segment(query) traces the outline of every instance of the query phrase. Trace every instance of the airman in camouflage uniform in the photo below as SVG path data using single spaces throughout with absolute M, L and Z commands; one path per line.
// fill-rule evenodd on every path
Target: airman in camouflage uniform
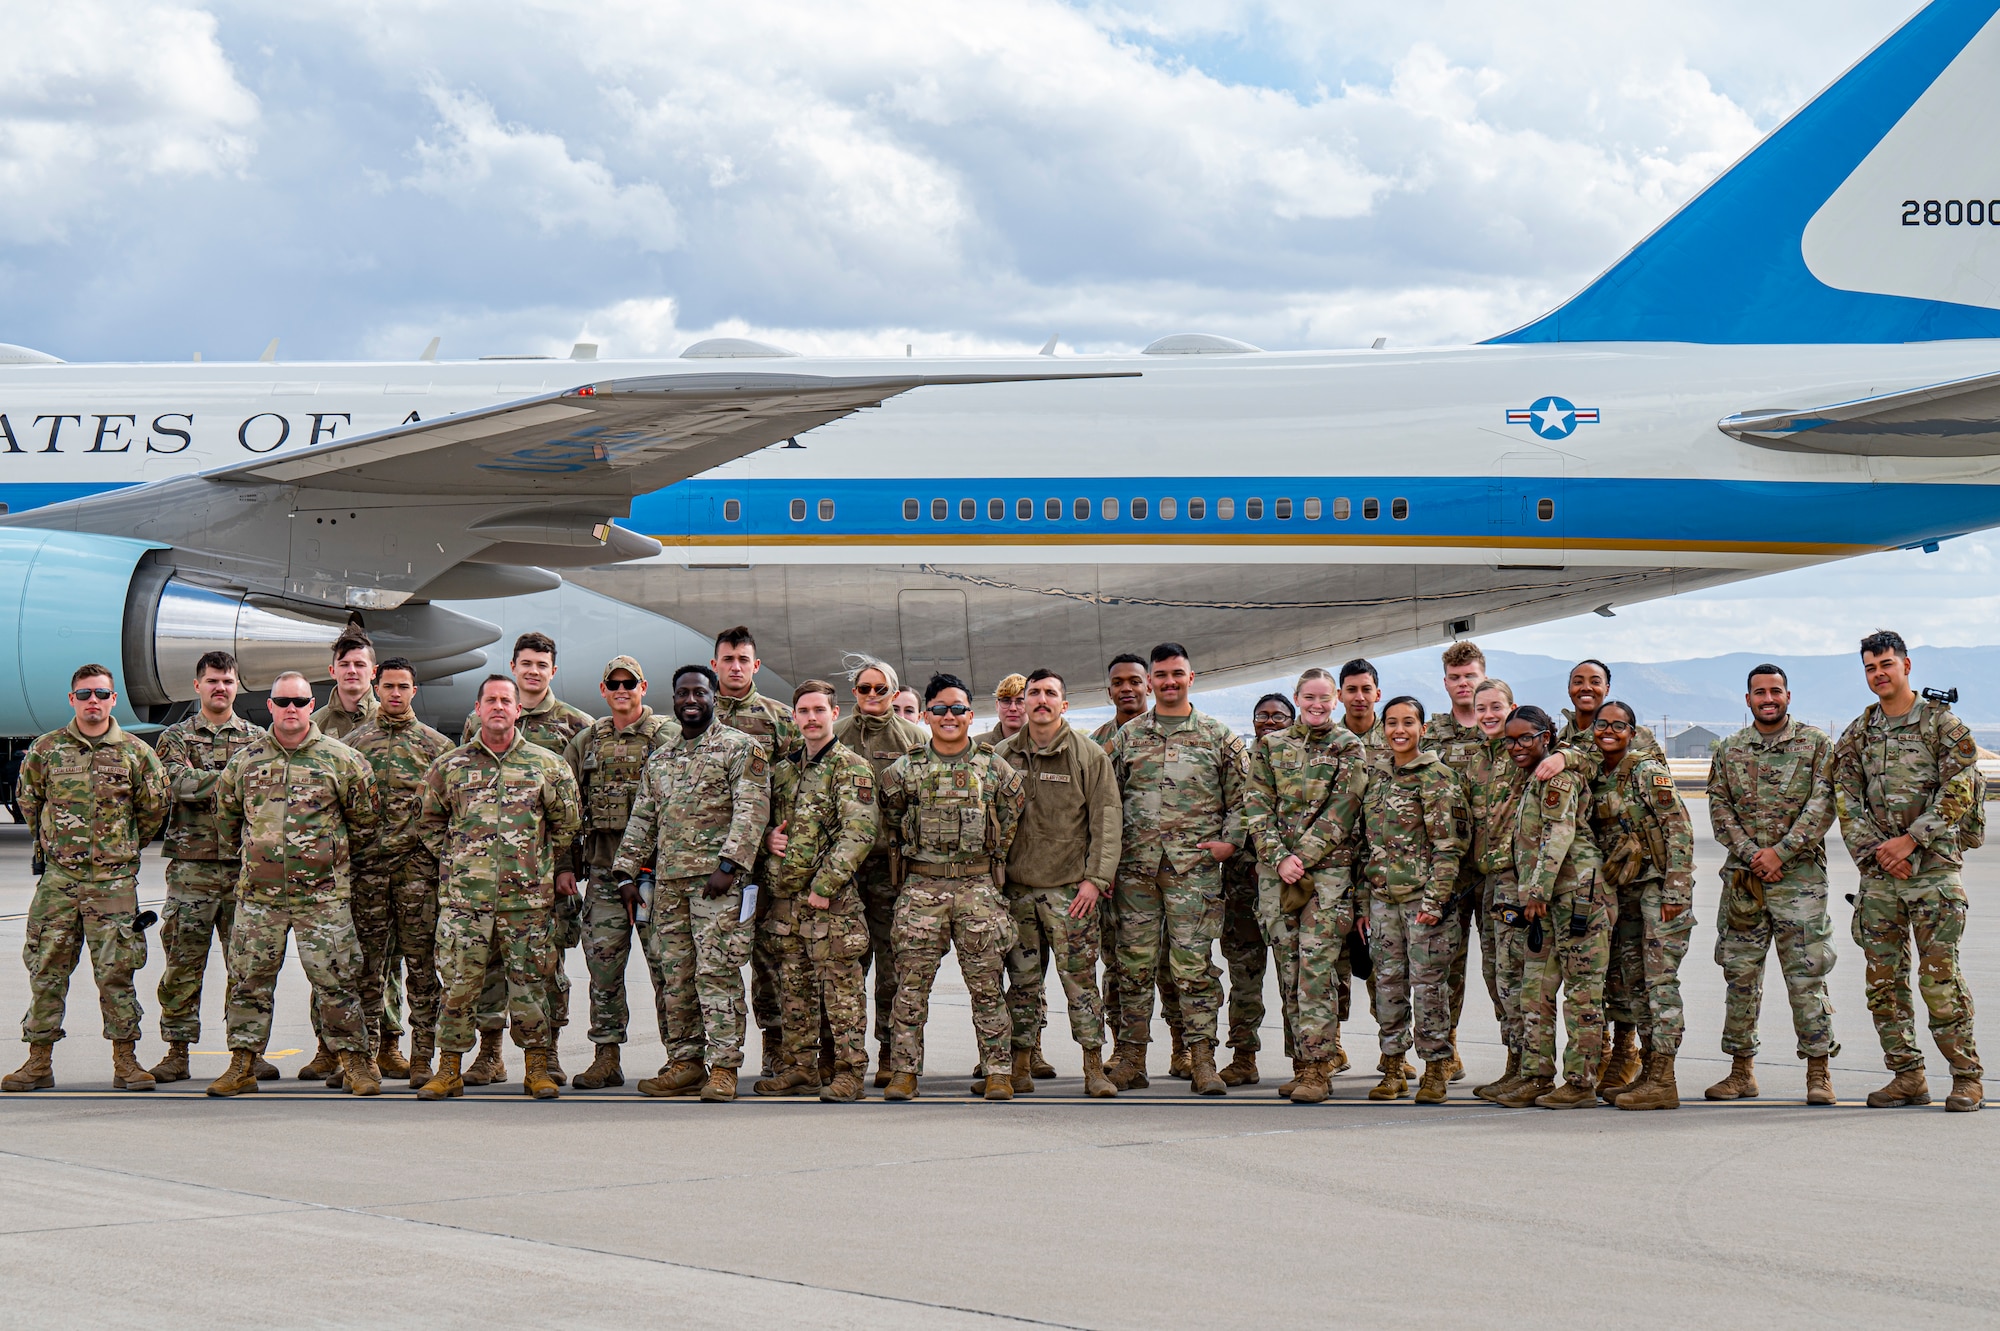
M 1455 895 L 1459 919 L 1447 977 L 1454 1050 L 1452 1081 L 1462 1079 L 1464 1069 L 1457 1053 L 1455 1034 L 1465 1003 L 1472 938 L 1481 938 L 1482 975 L 1498 1020 L 1500 1007 L 1492 951 L 1486 944 L 1488 932 L 1483 879 L 1469 850 L 1461 857 Z M 1448 709 L 1428 719 L 1421 746 L 1438 754 L 1439 759 L 1457 775 L 1470 810 L 1476 784 L 1488 778 L 1494 747 L 1477 724 L 1463 724 Z M 1504 753 L 1497 760 L 1507 766 Z
M 590 1039 L 597 1051 L 591 1067 L 574 1079 L 579 1088 L 592 1090 L 624 1084 L 619 1051 L 628 1038 L 629 1008 L 626 993 L 626 976 L 636 927 L 611 871 L 647 759 L 677 726 L 640 702 L 631 723 L 622 725 L 616 715 L 596 720 L 569 741 L 563 755 L 580 784 L 585 821 L 574 871 L 584 882 L 583 951 L 589 971 Z M 646 680 L 636 659 L 619 655 L 606 664 L 601 684 L 609 690 L 621 673 L 642 687 Z M 664 992 L 654 985 L 655 1018 L 664 1045 L 667 1039 Z
M 704 1099 L 726 1101 L 735 1097 L 737 1070 L 742 1066 L 746 1008 L 741 971 L 753 951 L 754 921 L 741 918 L 746 872 L 755 866 L 770 809 L 769 766 L 760 748 L 747 734 L 714 722 L 713 675 L 704 668 L 684 668 L 674 677 L 675 707 L 682 733 L 664 735 L 644 768 L 612 870 L 622 887 L 650 865 L 657 881 L 640 942 L 666 1004 L 670 1061 L 664 1073 L 638 1083 L 641 1093 L 662 1097 L 700 1092 Z
M 910 1099 L 918 1093 L 932 983 L 947 947 L 953 947 L 969 995 L 988 1099 L 1012 1098 L 1008 1053 L 1009 1025 L 1001 985 L 1005 954 L 1016 940 L 1010 916 L 997 888 L 1025 800 L 1024 782 L 1012 765 L 965 737 L 956 753 L 941 753 L 934 742 L 895 761 L 883 776 L 879 801 L 906 876 L 897 906 L 895 944 L 899 975 L 893 1023 L 892 1074 L 885 1098 Z M 929 687 L 929 706 L 964 705 L 969 709 L 969 695 L 953 677 L 939 676 Z
M 309 724 L 302 739 L 289 749 L 280 737 L 294 708 L 274 719 L 274 728 L 236 756 L 218 781 L 216 799 L 224 842 L 241 846 L 242 869 L 227 960 L 232 983 L 228 1014 L 231 1068 L 207 1089 L 215 1096 L 255 1091 L 251 1059 L 269 1043 L 276 980 L 286 955 L 288 933 L 296 937 L 299 958 L 311 984 L 325 1041 L 337 1055 L 347 1089 L 361 1095 L 380 1093 L 357 989 L 363 961 L 350 907 L 353 853 L 373 840 L 379 820 L 372 769 L 361 755 Z M 292 673 L 274 681 L 273 698 L 309 697 L 304 678 Z
M 1354 857 L 1359 846 L 1360 810 L 1369 770 L 1362 745 L 1330 712 L 1331 692 L 1320 671 L 1300 679 L 1298 701 L 1305 717 L 1285 729 L 1261 736 L 1251 751 L 1243 820 L 1255 848 L 1261 918 L 1276 956 L 1285 1027 L 1294 1044 L 1294 1077 L 1279 1092 L 1301 1104 L 1324 1101 L 1340 1045 L 1336 956 L 1344 949 L 1360 901 L 1354 885 Z M 1303 871 L 1296 883 L 1284 883 L 1281 867 L 1295 857 Z M 1319 708 L 1307 688 L 1320 680 L 1325 699 Z
M 1841 1051 L 1833 1030 L 1833 1009 L 1826 980 L 1836 963 L 1828 905 L 1825 837 L 1834 820 L 1833 743 L 1823 731 L 1790 718 L 1785 677 L 1775 665 L 1752 670 L 1748 701 L 1757 721 L 1724 740 L 1713 757 L 1707 785 L 1713 834 L 1726 853 L 1715 956 L 1727 983 L 1721 1048 L 1732 1057 L 1732 1074 L 1705 1093 L 1711 1099 L 1753 1098 L 1758 1092 L 1752 1065 L 1759 1048 L 1757 1027 L 1767 954 L 1775 947 L 1790 1006 L 1798 1057 L 1807 1061 L 1807 1103 L 1835 1104 L 1828 1062 Z M 1777 876 L 1768 879 L 1758 872 L 1759 856 Z
M 802 683 L 795 705 L 807 704 L 821 745 L 815 752 L 810 736 L 773 773 L 773 833 L 759 876 L 773 894 L 770 910 L 761 923 L 779 965 L 784 1042 L 783 1064 L 772 1077 L 755 1085 L 758 1094 L 794 1094 L 821 1089 L 817 1059 L 823 1017 L 833 1044 L 833 1074 L 823 1100 L 847 1102 L 862 1098 L 866 1069 L 866 997 L 861 961 L 869 949 L 868 928 L 853 875 L 874 845 L 878 823 L 874 772 L 868 761 L 832 738 L 833 685 L 815 680 Z
M 1264 990 L 1273 950 L 1259 901 L 1259 866 L 1254 828 L 1249 813 L 1252 792 L 1246 792 L 1245 829 L 1252 842 L 1223 864 L 1224 910 L 1220 945 L 1227 976 L 1228 1039 L 1233 1059 L 1218 1071 L 1227 1086 L 1255 1084 L 1262 1078 L 1256 1057 L 1261 1048 L 1261 1026 L 1266 1014 Z M 1256 740 L 1285 729 L 1296 720 L 1296 707 L 1284 694 L 1274 693 L 1261 697 L 1252 712 L 1252 767 Z M 1288 1059 L 1297 1060 L 1294 1004 L 1288 995 L 1280 995 L 1284 1053 Z
M 555 957 L 549 920 L 558 860 L 582 826 L 583 810 L 574 776 L 558 756 L 511 728 L 503 751 L 489 746 L 483 726 L 479 737 L 444 754 L 426 772 L 418 828 L 426 849 L 440 866 L 437 949 L 444 994 L 438 1039 L 439 1071 L 419 1092 L 420 1098 L 435 1100 L 463 1095 L 462 1058 L 474 1045 L 474 1018 L 495 953 L 500 957 L 514 1042 L 525 1051 L 524 1091 L 540 1099 L 559 1095 L 548 1061 L 557 1034 L 547 1005 Z M 491 678 L 481 684 L 479 712 L 485 720 L 499 703 L 515 704 L 502 713 L 510 721 L 519 714 L 513 681 Z
M 79 718 L 34 740 L 21 766 L 16 798 L 44 867 L 31 898 L 23 950 L 32 996 L 23 1023 L 23 1040 L 31 1047 L 27 1063 L 4 1079 L 4 1090 L 22 1091 L 54 1087 L 49 1053 L 60 1038 L 68 984 L 86 942 L 90 952 L 105 1036 L 113 1042 L 114 1087 L 150 1091 L 155 1081 L 132 1057 L 143 1014 L 132 978 L 146 961 L 145 937 L 138 927 L 137 877 L 141 847 L 158 834 L 168 815 L 171 797 L 164 769 L 150 748 L 124 731 L 110 715 L 116 699 L 72 701 Z M 109 670 L 85 668 L 71 688 L 112 689 Z M 94 736 L 85 731 L 99 723 L 106 727 Z
M 1909 977 L 1914 942 L 1918 987 L 1928 1012 L 1931 1035 L 1950 1065 L 1954 1083 L 1947 1108 L 1976 1111 L 1983 1103 L 1983 1075 L 1973 1036 L 1973 1001 L 1957 960 L 1969 905 L 1961 881 L 1961 837 L 1976 802 L 1977 746 L 1968 729 L 1942 701 L 1918 697 L 1908 688 L 1908 652 L 1899 636 L 1879 632 L 1862 643 L 1870 686 L 1880 699 L 1849 725 L 1834 748 L 1834 781 L 1840 793 L 1840 832 L 1862 875 L 1851 930 L 1865 957 L 1867 1000 L 1893 1081 L 1868 1097 L 1873 1108 L 1929 1103 L 1922 1052 L 1916 1043 Z M 1906 710 L 1890 716 L 1888 706 L 1907 701 Z
M 1523 918 L 1514 861 L 1514 835 L 1519 799 L 1530 779 L 1530 772 L 1513 763 L 1503 734 L 1497 730 L 1486 742 L 1485 750 L 1466 764 L 1463 775 L 1474 834 L 1467 859 L 1479 878 L 1483 968 L 1489 971 L 1498 1020 L 1509 1060 L 1500 1078 L 1475 1088 L 1474 1095 L 1490 1100 L 1519 1084 L 1524 1043 L 1521 998 L 1526 958 L 1527 921 Z M 1475 706 L 1484 716 L 1501 703 L 1501 719 L 1513 705 L 1511 692 L 1502 681 L 1487 681 L 1475 695 Z
M 201 993 L 213 937 L 225 954 L 234 917 L 234 892 L 240 869 L 236 846 L 222 844 L 214 791 L 227 762 L 264 732 L 232 711 L 218 724 L 200 712 L 164 730 L 154 744 L 174 796 L 166 833 L 167 895 L 162 911 L 161 942 L 165 958 L 157 992 L 161 1007 L 160 1034 L 170 1047 L 167 1056 L 151 1070 L 157 1081 L 170 1082 L 188 1078 L 187 1046 L 199 1039 Z M 234 664 L 223 669 L 233 682 Z

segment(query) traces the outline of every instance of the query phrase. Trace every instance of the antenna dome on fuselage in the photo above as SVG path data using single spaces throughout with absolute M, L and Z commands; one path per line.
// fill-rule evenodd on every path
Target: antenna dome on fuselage
M 747 338 L 717 337 L 702 340 L 690 345 L 681 353 L 681 358 L 772 358 L 795 357 L 799 354 L 790 350 Z
M 1142 354 L 1155 355 L 1229 354 L 1257 353 L 1263 349 L 1246 342 L 1220 335 L 1203 333 L 1184 333 L 1159 338 L 1144 348 Z

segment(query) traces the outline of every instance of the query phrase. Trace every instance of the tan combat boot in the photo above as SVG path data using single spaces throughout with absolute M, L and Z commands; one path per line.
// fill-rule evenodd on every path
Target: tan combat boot
M 372 1096 L 381 1094 L 381 1076 L 372 1058 L 364 1052 L 345 1051 L 340 1054 L 345 1085 L 350 1094 L 361 1096 Z
M 384 1032 L 380 1038 L 375 1060 L 377 1068 L 383 1078 L 407 1079 L 410 1075 L 411 1063 L 401 1054 L 399 1038 L 393 1033 Z
M 737 1099 L 737 1069 L 725 1067 L 713 1067 L 699 1094 L 701 1100 L 707 1102 L 729 1102 Z
M 435 1075 L 416 1091 L 416 1099 L 432 1101 L 461 1097 L 465 1091 L 461 1068 L 463 1054 L 457 1051 L 444 1050 L 438 1053 L 438 1067 Z
M 1299 1064 L 1299 1075 L 1288 1098 L 1292 1104 L 1316 1104 L 1324 1102 L 1330 1093 L 1330 1061 L 1307 1061 Z
M 1083 1077 L 1085 1093 L 1092 1098 L 1114 1098 L 1118 1093 L 1117 1088 L 1107 1077 L 1102 1063 L 1100 1046 L 1082 1049 Z
M 595 1058 L 588 1068 L 573 1079 L 575 1088 L 582 1090 L 595 1090 L 624 1085 L 621 1064 L 621 1046 L 615 1043 L 595 1045 Z
M 886 1046 L 878 1050 L 878 1062 L 877 1069 L 874 1075 L 874 1084 L 877 1089 L 888 1087 L 893 1074 L 889 1066 L 890 1053 Z
M 1747 1055 L 1734 1055 L 1732 1059 L 1732 1071 L 1721 1081 L 1706 1089 L 1704 1095 L 1708 1100 L 1725 1101 L 1758 1097 L 1759 1089 L 1754 1074 L 1754 1057 Z
M 1655 1049 L 1648 1062 L 1646 1074 L 1642 1080 L 1618 1096 L 1614 1103 L 1620 1110 L 1635 1110 L 1676 1109 L 1680 1107 L 1675 1070 L 1676 1052 Z
M 1565 1081 L 1535 1099 L 1534 1104 L 1545 1109 L 1560 1110 L 1594 1108 L 1598 1103 L 1598 1098 L 1592 1086 L 1587 1082 Z
M 418 1032 L 411 1036 L 411 1051 L 409 1059 L 408 1081 L 413 1090 L 419 1088 L 428 1082 L 432 1075 L 432 1061 L 435 1055 L 435 1037 Z
M 684 1060 L 672 1062 L 656 1076 L 639 1081 L 636 1088 L 641 1094 L 656 1098 L 668 1098 L 698 1093 L 706 1083 L 708 1073 L 702 1063 Z
M 1540 1098 L 1555 1088 L 1555 1080 L 1546 1076 L 1537 1077 L 1522 1075 L 1514 1087 L 1495 1095 L 1493 1102 L 1506 1108 L 1524 1108 L 1534 1106 Z
M 151 1073 L 139 1065 L 135 1057 L 135 1041 L 113 1041 L 113 1089 L 136 1091 L 152 1091 L 157 1083 Z
M 753 1086 L 753 1093 L 762 1096 L 783 1096 L 813 1094 L 819 1090 L 820 1084 L 814 1072 L 796 1062 L 788 1062 L 775 1076 L 758 1080 Z
M 1106 1069 L 1107 1077 L 1119 1092 L 1146 1089 L 1150 1084 L 1146 1074 L 1148 1045 L 1121 1043 L 1115 1045 L 1113 1059 Z
M 257 1093 L 258 1086 L 254 1071 L 255 1054 L 247 1050 L 232 1050 L 230 1065 L 226 1071 L 206 1088 L 207 1096 L 224 1097 Z
M 1191 1057 L 1188 1043 L 1183 1029 L 1170 1028 L 1171 1050 L 1168 1076 L 1173 1079 L 1191 1080 Z
M 984 1080 L 982 1093 L 985 1100 L 1011 1100 L 1015 1094 L 1014 1082 L 1011 1074 L 1004 1074 L 995 1072 L 988 1075 Z
M 1867 1106 L 1876 1108 L 1921 1106 L 1932 1103 L 1924 1070 L 1921 1067 L 1896 1073 L 1888 1085 L 1867 1095 Z
M 1292 1097 L 1311 1064 L 1302 1059 L 1294 1058 L 1292 1062 L 1293 1071 L 1291 1079 L 1281 1084 L 1276 1091 L 1280 1097 L 1288 1099 Z M 1336 1067 L 1340 1061 L 1336 1059 L 1332 1061 Z
M 1343 1048 L 1337 1025 L 1332 1033 L 1333 1056 L 1331 1060 L 1331 1075 L 1337 1075 L 1351 1068 L 1351 1060 Z
M 166 1055 L 149 1071 L 157 1083 L 166 1084 L 189 1079 L 188 1041 L 170 1041 Z
M 267 1060 L 262 1053 L 253 1054 L 252 1069 L 255 1079 L 259 1081 L 270 1081 L 279 1080 L 282 1074 L 278 1068 Z
M 1954 1072 L 1952 1090 L 1946 1101 L 1946 1109 L 1955 1112 L 1976 1112 L 1983 1106 L 1983 1078 L 1979 1075 Z
M 855 1073 L 844 1068 L 836 1069 L 832 1079 L 818 1092 L 818 1099 L 824 1103 L 854 1103 L 866 1098 L 862 1078 Z
M 549 1069 L 550 1051 L 546 1046 L 524 1050 L 523 1093 L 539 1100 L 559 1098 L 560 1090 Z
M 1607 1103 L 1614 1103 L 1619 1094 L 1635 1085 L 1643 1072 L 1643 1062 L 1636 1045 L 1636 1027 L 1631 1023 L 1617 1021 L 1614 1025 L 1614 1043 L 1602 1066 L 1595 1093 Z
M 0 1089 L 9 1092 L 21 1092 L 53 1088 L 55 1084 L 52 1069 L 52 1043 L 29 1044 L 28 1057 L 20 1068 L 0 1079 Z
M 1367 1094 L 1371 1101 L 1383 1102 L 1398 1100 L 1408 1093 L 1408 1085 L 1404 1070 L 1407 1065 L 1400 1057 L 1381 1059 L 1382 1078 Z M 1293 1099 L 1297 1098 L 1298 1092 L 1294 1091 Z
M 1807 1060 L 1806 1077 L 1806 1104 L 1811 1105 L 1833 1105 L 1838 1102 L 1832 1088 L 1827 1056 L 1809 1056 Z
M 1450 1036 L 1452 1055 L 1449 1061 L 1449 1070 L 1448 1081 L 1455 1082 L 1462 1080 L 1466 1074 L 1464 1065 L 1458 1053 L 1457 1029 L 1453 1028 Z
M 1447 1101 L 1451 1069 L 1455 1060 L 1451 1059 L 1427 1060 L 1421 1082 L 1413 1098 L 1413 1103 L 1426 1105 L 1443 1104 Z
M 555 1083 L 558 1087 L 568 1084 L 569 1078 L 560 1063 L 558 1047 L 552 1043 L 547 1049 L 547 1074 Z
M 1010 1079 L 1013 1091 L 1019 1094 L 1029 1094 L 1035 1091 L 1034 1053 L 1030 1050 L 1016 1049 L 1013 1054 Z
M 464 1070 L 463 1083 L 468 1086 L 481 1086 L 505 1082 L 508 1078 L 504 1060 L 503 1043 L 504 1030 L 495 1029 L 480 1031 L 478 1049 L 471 1066 Z
M 1227 1086 L 1254 1085 L 1261 1080 L 1255 1052 L 1242 1049 L 1233 1049 L 1233 1057 L 1229 1064 L 1221 1069 L 1220 1076 Z
M 296 1076 L 299 1080 L 325 1080 L 339 1070 L 338 1057 L 321 1038 L 314 1056 L 309 1062 L 298 1069 Z
M 1506 1089 L 1518 1078 L 1520 1066 L 1520 1054 L 1518 1050 L 1509 1048 L 1505 1070 L 1500 1078 L 1475 1088 L 1473 1093 L 1476 1097 L 1490 1101 Z
M 906 1101 L 918 1098 L 920 1093 L 916 1073 L 895 1072 L 890 1075 L 885 1091 L 884 1099 L 890 1101 Z
M 1212 1097 L 1226 1095 L 1228 1088 L 1218 1073 L 1214 1059 L 1214 1043 L 1205 1040 L 1190 1042 L 1189 1046 L 1191 1091 L 1195 1094 Z
M 1038 1034 L 1030 1053 L 1030 1064 L 1032 1077 L 1037 1080 L 1053 1079 L 1058 1075 L 1043 1053 L 1040 1034 Z

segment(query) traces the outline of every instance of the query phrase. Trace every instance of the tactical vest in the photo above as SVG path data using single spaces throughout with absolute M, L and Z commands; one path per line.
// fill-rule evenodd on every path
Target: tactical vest
M 915 786 L 902 823 L 905 852 L 923 858 L 950 859 L 992 853 L 996 834 L 986 813 L 983 768 L 975 763 L 930 761 L 914 765 Z
M 618 733 L 608 719 L 595 722 L 587 733 L 580 770 L 585 799 L 585 826 L 591 832 L 622 833 L 630 816 L 634 794 L 648 758 L 655 748 L 660 725 L 657 718 L 651 718 Z

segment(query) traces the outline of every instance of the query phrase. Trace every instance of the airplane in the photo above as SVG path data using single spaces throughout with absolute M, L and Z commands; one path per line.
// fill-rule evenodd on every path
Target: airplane
M 560 630 L 638 645 L 648 663 L 705 659 L 712 632 L 749 623 L 768 669 L 787 680 L 836 673 L 853 652 L 883 654 L 914 680 L 945 669 L 985 692 L 1008 671 L 1048 665 L 1091 701 L 1110 655 L 1179 641 L 1209 684 L 1264 678 L 1362 653 L 1402 650 L 1879 550 L 1923 548 L 2000 523 L 2000 178 L 1987 128 L 2000 119 L 2000 0 L 1934 0 L 1569 301 L 1522 326 L 1471 346 L 1271 353 L 1213 334 L 1174 334 L 1130 355 L 970 358 L 804 358 L 746 339 L 709 339 L 669 361 L 513 358 L 395 363 L 244 363 L 72 365 L 16 348 L 0 360 L 0 609 L 18 645 L 0 665 L 0 736 L 61 725 L 68 670 L 86 658 L 123 666 L 122 723 L 155 726 L 187 709 L 192 661 L 209 646 L 235 650 L 254 686 L 288 665 L 320 670 L 326 644 L 352 614 L 450 694 L 497 664 L 483 649 L 528 613 L 561 614 Z M 569 699 L 596 702 L 572 648 Z

